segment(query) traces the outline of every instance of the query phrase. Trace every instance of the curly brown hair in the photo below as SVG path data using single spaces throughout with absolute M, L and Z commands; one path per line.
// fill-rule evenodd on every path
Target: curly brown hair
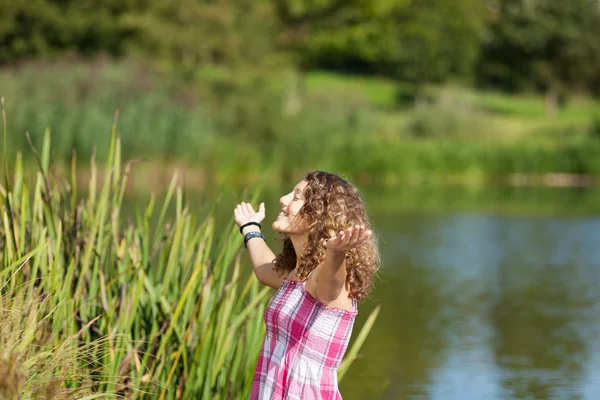
M 325 242 L 342 229 L 361 224 L 373 232 L 370 237 L 357 247 L 347 252 L 346 257 L 346 269 L 347 273 L 346 282 L 349 287 L 349 297 L 361 300 L 367 297 L 380 264 L 380 260 L 377 239 L 368 216 L 365 204 L 358 189 L 350 182 L 333 173 L 321 171 L 310 171 L 304 178 L 308 183 L 304 190 L 305 203 L 300 210 L 298 216 L 308 228 L 308 240 L 301 254 L 296 275 L 299 280 L 305 280 L 308 276 L 318 265 L 323 263 L 326 252 Z M 285 236 L 283 240 L 283 249 L 273 262 L 278 273 L 287 275 L 296 267 L 297 257 L 290 238 Z

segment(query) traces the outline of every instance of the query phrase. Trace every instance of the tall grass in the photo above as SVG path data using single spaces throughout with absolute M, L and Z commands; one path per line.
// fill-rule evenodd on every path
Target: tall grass
M 94 398 L 93 388 L 100 382 L 93 382 L 92 375 L 97 372 L 94 360 L 107 338 L 85 343 L 78 343 L 80 337 L 95 321 L 87 324 L 78 332 L 68 337 L 55 338 L 50 324 L 55 309 L 49 310 L 47 304 L 51 296 L 39 296 L 35 298 L 26 290 L 17 288 L 12 291 L 8 291 L 1 296 L 0 325 L 0 396 L 4 399 L 89 399 Z M 108 398 L 110 393 L 103 393 Z M 81 366 L 85 366 L 82 371 Z
M 97 140 L 112 122 L 115 108 L 120 110 L 119 126 L 123 156 L 127 158 L 142 157 L 165 160 L 176 158 L 190 160 L 199 158 L 204 160 L 205 149 L 210 149 L 213 129 L 206 109 L 200 105 L 182 88 L 175 92 L 167 81 L 136 65 L 98 62 L 90 64 L 38 64 L 0 72 L 1 95 L 7 99 L 7 111 L 10 116 L 8 129 L 14 134 L 8 139 L 13 149 L 24 151 L 29 157 L 29 146 L 23 134 L 28 131 L 35 142 L 41 142 L 45 129 L 49 128 L 53 135 L 52 155 L 55 160 L 70 161 L 72 148 L 76 148 L 81 159 L 89 159 L 95 147 L 100 160 L 105 161 L 108 153 L 108 140 Z
M 96 140 L 111 123 L 115 109 L 119 109 L 119 129 L 122 155 L 127 159 L 141 157 L 160 164 L 181 163 L 206 171 L 210 179 L 219 182 L 245 174 L 252 175 L 279 170 L 301 151 L 301 169 L 317 164 L 326 167 L 329 158 L 322 148 L 335 148 L 335 143 L 343 138 L 349 139 L 363 133 L 367 126 L 345 103 L 337 101 L 332 103 L 308 102 L 298 115 L 287 115 L 282 80 L 265 76 L 265 85 L 254 92 L 247 88 L 230 87 L 203 75 L 195 81 L 182 84 L 132 63 L 109 63 L 97 62 L 88 64 L 36 64 L 18 69 L 0 71 L 0 89 L 7 100 L 7 110 L 10 116 L 9 130 L 15 134 L 8 139 L 11 148 L 22 151 L 30 162 L 28 146 L 24 134 L 27 130 L 35 142 L 40 142 L 47 127 L 54 137 L 52 149 L 53 159 L 68 163 L 73 148 L 77 148 L 80 158 L 88 159 L 97 148 L 97 159 L 104 162 L 108 154 L 107 141 Z
M 47 399 L 124 397 L 135 399 L 208 399 L 247 398 L 264 332 L 263 314 L 269 298 L 269 289 L 260 287 L 253 274 L 245 280 L 240 270 L 240 247 L 242 239 L 232 221 L 218 235 L 212 214 L 202 219 L 190 209 L 175 175 L 161 204 L 154 196 L 133 216 L 121 215 L 121 206 L 133 163 L 123 164 L 121 142 L 113 125 L 102 183 L 95 156 L 90 160 L 90 182 L 77 182 L 77 157 L 72 160 L 71 179 L 66 181 L 53 176 L 50 166 L 50 135 L 47 130 L 40 150 L 33 148 L 39 169 L 34 179 L 27 179 L 19 155 L 12 178 L 6 172 L 0 198 L 1 203 L 0 252 L 4 266 L 0 272 L 0 395 L 9 398 L 39 398 L 41 392 Z M 344 371 L 348 368 L 371 325 L 371 320 L 344 362 Z M 81 197 L 81 186 L 85 186 L 87 194 Z

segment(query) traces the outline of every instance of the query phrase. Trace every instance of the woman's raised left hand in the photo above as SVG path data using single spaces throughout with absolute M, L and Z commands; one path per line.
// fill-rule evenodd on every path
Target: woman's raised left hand
M 372 232 L 371 230 L 366 229 L 364 225 L 355 225 L 354 227 L 350 227 L 344 230 L 339 231 L 336 236 L 333 237 L 327 241 L 327 250 L 339 253 L 343 253 L 356 247 L 366 240 L 371 236 Z

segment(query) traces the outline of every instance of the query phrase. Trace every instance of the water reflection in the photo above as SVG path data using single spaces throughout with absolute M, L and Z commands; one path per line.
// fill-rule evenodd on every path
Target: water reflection
M 491 323 L 496 333 L 493 343 L 496 364 L 502 371 L 502 386 L 510 397 L 527 399 L 578 398 L 582 396 L 582 380 L 585 376 L 584 370 L 590 359 L 591 347 L 598 336 L 598 319 L 594 309 L 599 304 L 598 287 L 599 279 L 598 236 L 599 220 L 546 220 L 522 221 L 518 224 L 521 240 L 511 244 L 501 268 L 502 272 L 499 281 L 499 298 L 491 309 Z
M 363 357 L 351 369 L 342 384 L 344 399 L 590 399 L 600 399 L 600 291 L 600 217 L 580 215 L 576 217 L 499 215 L 489 212 L 395 212 L 388 210 L 373 214 L 380 231 L 385 266 L 372 299 L 384 306 L 375 330 L 363 347 Z M 362 304 L 362 318 L 366 317 L 371 305 Z

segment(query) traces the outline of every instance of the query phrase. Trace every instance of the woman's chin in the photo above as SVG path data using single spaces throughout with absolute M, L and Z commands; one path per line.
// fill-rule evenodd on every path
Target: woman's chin
M 280 233 L 284 233 L 285 231 L 284 227 L 282 226 L 281 222 L 277 220 L 272 223 L 272 229 L 276 232 Z

